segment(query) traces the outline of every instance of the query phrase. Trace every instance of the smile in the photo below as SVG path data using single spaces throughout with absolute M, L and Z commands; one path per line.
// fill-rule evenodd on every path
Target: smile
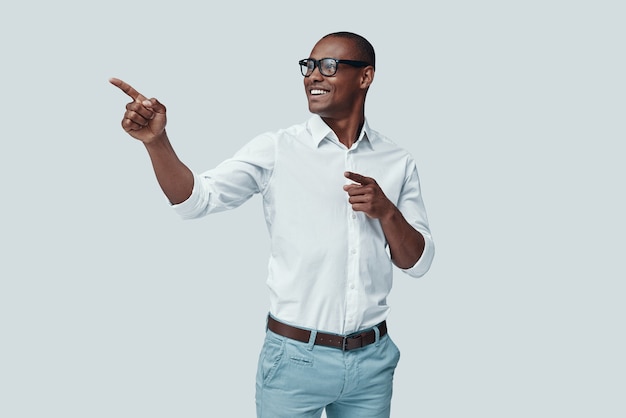
M 310 89 L 310 94 L 315 96 L 319 95 L 323 95 L 328 93 L 330 92 L 326 90 L 316 89 L 312 89 L 311 91 Z

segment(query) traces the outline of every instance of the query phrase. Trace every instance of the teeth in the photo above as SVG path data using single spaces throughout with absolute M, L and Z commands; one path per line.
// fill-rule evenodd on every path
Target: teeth
M 322 95 L 328 93 L 328 91 L 317 89 L 312 89 L 311 92 L 312 95 Z

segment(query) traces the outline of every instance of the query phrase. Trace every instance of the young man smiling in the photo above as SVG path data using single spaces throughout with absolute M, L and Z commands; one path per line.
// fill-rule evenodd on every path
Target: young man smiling
M 271 249 L 267 280 L 270 291 L 270 308 L 266 338 L 260 357 L 257 375 L 257 416 L 268 418 L 320 417 L 324 408 L 329 418 L 389 417 L 393 374 L 399 358 L 399 351 L 387 333 L 386 317 L 389 309 L 385 301 L 392 285 L 392 263 L 413 277 L 420 277 L 428 271 L 434 255 L 434 248 L 423 203 L 415 161 L 408 153 L 368 126 L 365 116 L 365 99 L 375 73 L 375 51 L 366 39 L 354 33 L 338 32 L 324 36 L 314 47 L 309 57 L 300 61 L 309 109 L 313 115 L 307 122 L 256 137 L 232 157 L 211 170 L 196 175 L 178 159 L 166 135 L 166 108 L 154 98 L 148 99 L 122 80 L 110 80 L 133 99 L 128 105 L 121 125 L 131 136 L 143 142 L 150 156 L 159 184 L 177 212 L 186 220 L 237 207 L 256 193 L 261 193 L 271 241 Z

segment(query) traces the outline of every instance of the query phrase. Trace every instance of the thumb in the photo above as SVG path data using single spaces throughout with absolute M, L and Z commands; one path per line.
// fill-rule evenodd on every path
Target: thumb
M 155 98 L 150 98 L 152 99 L 147 99 L 142 102 L 143 105 L 148 108 L 154 111 L 155 113 L 164 114 L 166 113 L 166 107 Z

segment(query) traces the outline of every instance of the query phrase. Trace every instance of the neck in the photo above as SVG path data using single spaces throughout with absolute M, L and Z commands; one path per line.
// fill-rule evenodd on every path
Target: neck
M 364 115 L 362 115 L 358 118 L 340 119 L 336 119 L 321 117 L 324 121 L 335 133 L 338 137 L 340 142 L 349 149 L 357 141 L 365 120 Z

